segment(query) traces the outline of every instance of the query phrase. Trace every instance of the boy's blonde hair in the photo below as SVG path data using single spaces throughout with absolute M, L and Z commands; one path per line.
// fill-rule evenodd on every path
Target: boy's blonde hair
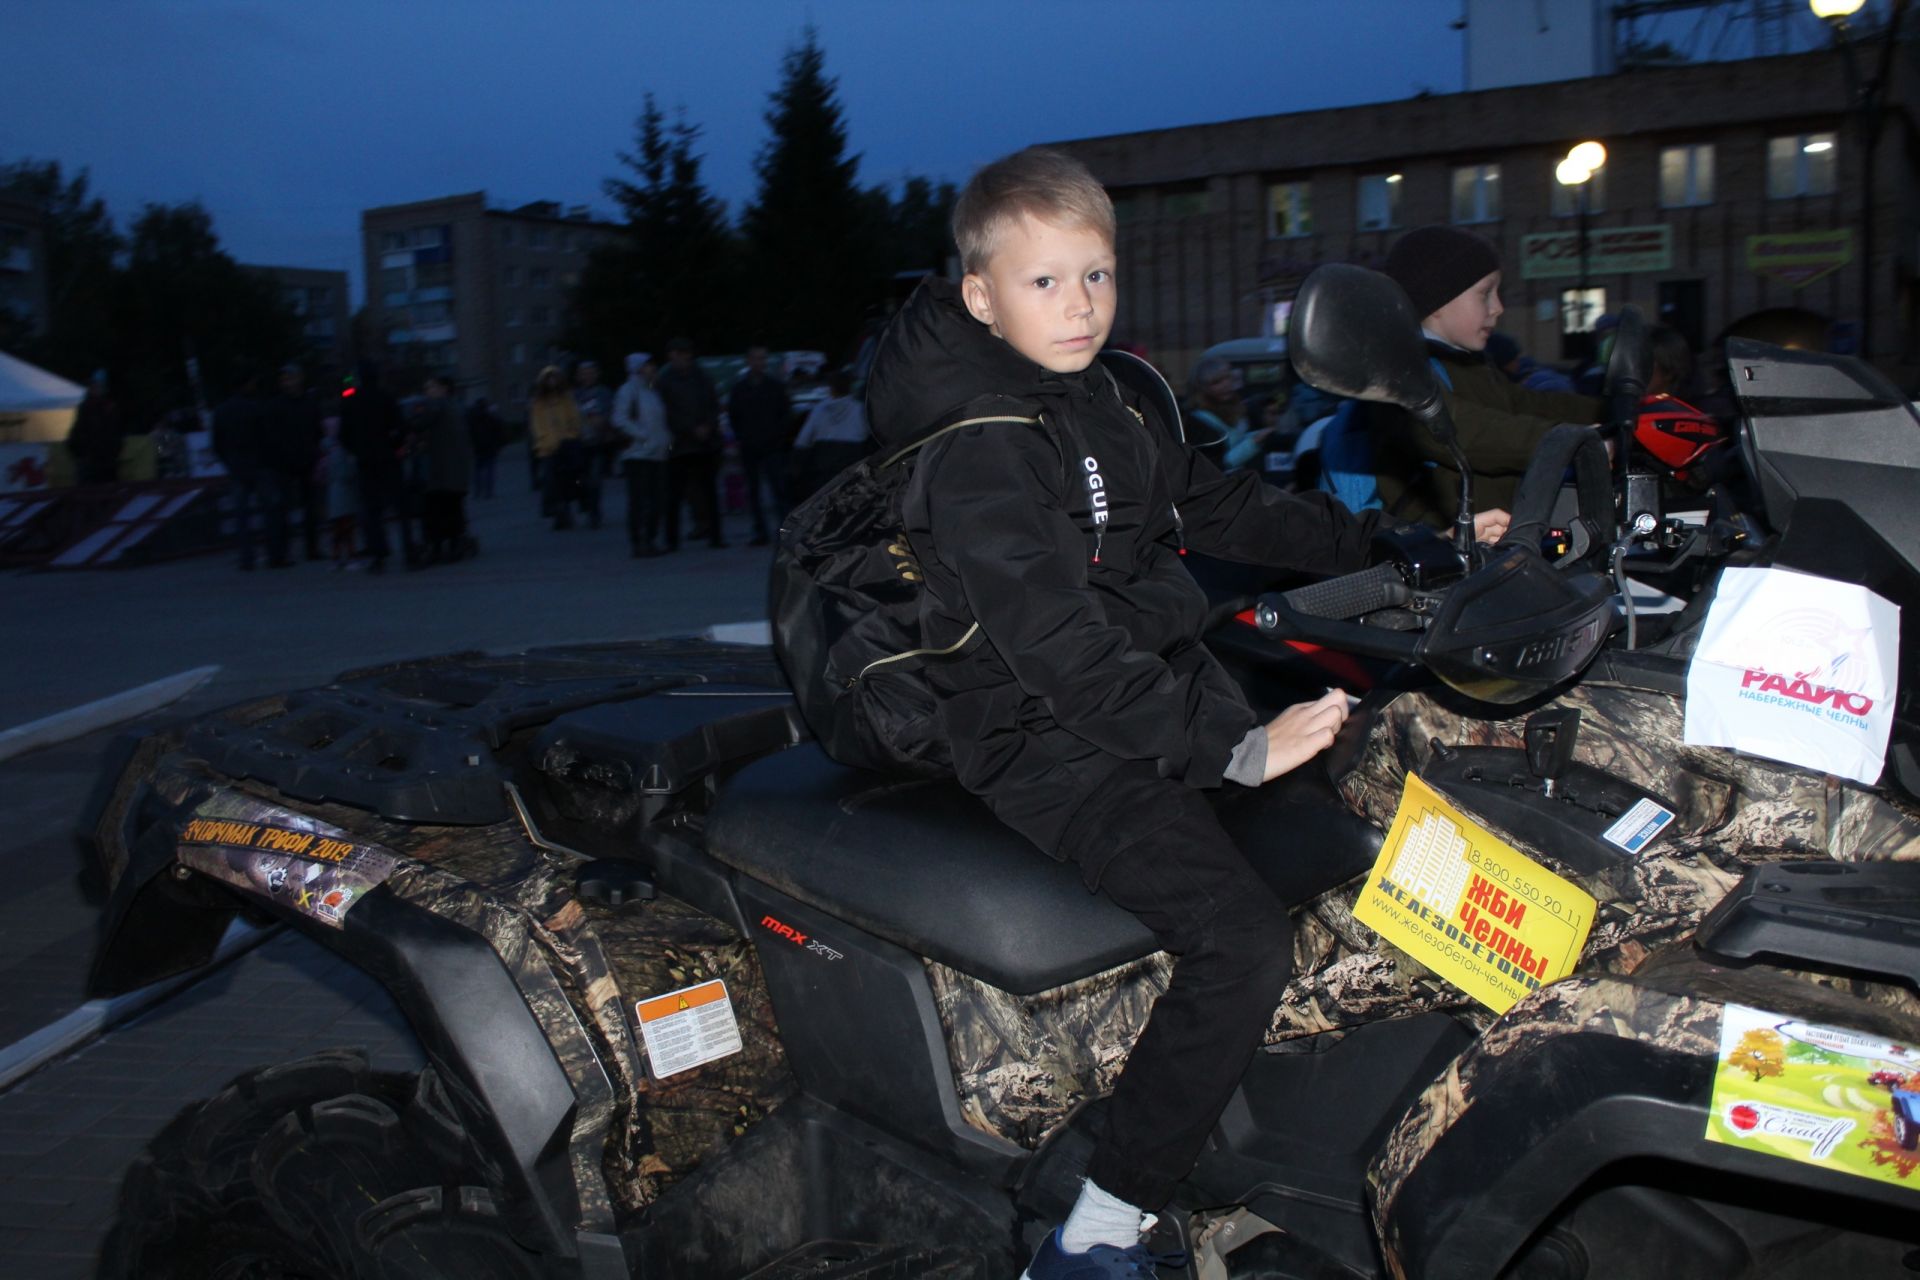
M 984 270 L 1004 225 L 1025 213 L 1049 224 L 1089 229 L 1103 235 L 1110 244 L 1116 239 L 1115 215 L 1108 193 L 1079 160 L 1051 148 L 1031 147 L 988 164 L 975 173 L 957 199 L 952 220 L 952 230 L 966 274 Z

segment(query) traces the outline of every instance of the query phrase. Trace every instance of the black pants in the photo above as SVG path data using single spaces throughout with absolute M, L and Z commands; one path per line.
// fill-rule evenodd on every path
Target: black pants
M 1088 1167 L 1088 1176 L 1104 1190 L 1147 1211 L 1158 1210 L 1189 1171 L 1251 1059 L 1291 974 L 1291 932 L 1287 911 L 1228 837 L 1201 792 L 1159 777 L 1149 763 L 1125 764 L 1083 804 L 1068 826 L 1061 848 L 1103 892 L 1142 921 L 1177 959 L 1168 990 L 1159 998 L 1111 1096 L 1105 1127 Z
M 650 550 L 655 548 L 662 513 L 667 497 L 667 461 L 628 459 L 621 463 L 627 487 L 626 523 L 631 546 L 636 550 Z
M 430 550 L 450 554 L 457 554 L 463 551 L 466 544 L 465 491 L 449 490 L 428 490 L 425 495 L 422 522 L 424 539 Z
M 410 563 L 416 555 L 405 507 L 405 498 L 399 472 L 394 469 L 384 469 L 362 457 L 360 461 L 359 478 L 363 540 L 367 554 L 376 564 L 383 563 L 390 552 L 386 524 L 390 517 L 397 521 L 404 556 Z
M 777 528 L 784 520 L 790 509 L 788 475 L 788 453 L 784 450 L 761 451 L 743 448 L 741 454 L 749 511 L 756 540 L 766 540 L 769 536 L 769 523 L 762 499 L 762 484 L 764 480 L 772 508 L 772 527 Z
M 713 547 L 724 546 L 717 492 L 718 454 L 702 452 L 676 456 L 669 460 L 669 492 L 665 517 L 665 546 L 670 549 L 678 548 L 680 540 L 680 518 L 682 505 L 689 507 L 696 527 L 705 523 Z
M 288 475 L 285 483 L 290 500 L 289 505 L 299 510 L 300 514 L 305 557 L 309 562 L 323 558 L 320 533 L 325 522 L 325 497 L 324 486 L 314 480 L 309 469 Z
M 592 525 L 598 527 L 600 487 L 590 474 L 591 456 L 585 446 L 574 440 L 562 441 L 545 461 L 546 483 L 544 510 L 555 522 L 555 528 L 571 528 L 573 503 L 578 503 Z
M 255 561 L 256 534 L 253 522 L 255 512 L 259 513 L 269 565 L 280 566 L 288 561 L 288 533 L 285 486 L 282 477 L 275 471 L 263 470 L 249 474 L 236 474 L 232 480 L 240 568 L 252 569 Z

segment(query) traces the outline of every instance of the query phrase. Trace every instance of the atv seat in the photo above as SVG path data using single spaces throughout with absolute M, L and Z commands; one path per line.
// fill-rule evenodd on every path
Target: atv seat
M 1043 855 L 955 782 L 888 778 L 834 764 L 811 742 L 756 761 L 728 782 L 708 819 L 707 851 L 722 863 L 838 919 L 1016 995 L 1060 986 L 1154 952 L 1155 938 L 1131 914 L 1085 888 L 1076 868 Z M 1223 790 L 1218 808 L 1228 831 L 1286 905 L 1294 906 L 1369 869 L 1377 853 L 1381 834 L 1337 805 L 1331 786 L 1316 770 L 1302 770 L 1292 786 Z

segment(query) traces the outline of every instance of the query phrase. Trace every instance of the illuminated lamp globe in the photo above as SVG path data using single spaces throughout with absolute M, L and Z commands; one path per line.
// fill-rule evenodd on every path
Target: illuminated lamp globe
M 1578 163 L 1570 156 L 1560 162 L 1555 171 L 1556 181 L 1567 186 L 1577 186 L 1588 181 L 1593 173 L 1590 169 Z
M 1596 141 L 1584 141 L 1574 146 L 1569 152 L 1566 158 L 1591 172 L 1604 166 L 1607 159 L 1607 152 L 1603 145 Z
M 1864 0 L 1810 0 L 1810 9 L 1816 17 L 1829 20 L 1847 18 L 1859 11 L 1863 6 Z

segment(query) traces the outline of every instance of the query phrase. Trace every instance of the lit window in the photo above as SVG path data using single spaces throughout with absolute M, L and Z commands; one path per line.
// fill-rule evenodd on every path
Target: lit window
M 1663 148 L 1660 154 L 1660 202 L 1662 207 L 1673 208 L 1710 205 L 1714 202 L 1714 144 L 1693 144 Z
M 1767 172 L 1768 198 L 1775 199 L 1833 194 L 1836 189 L 1837 149 L 1835 133 L 1825 132 L 1776 137 L 1769 140 Z
M 1310 184 L 1304 181 L 1271 184 L 1268 189 L 1268 238 L 1290 238 L 1307 236 L 1313 232 L 1310 192 Z
M 1401 190 L 1404 184 L 1402 175 L 1398 173 L 1362 175 L 1357 182 L 1357 193 L 1358 226 L 1360 230 L 1383 230 L 1400 226 Z
M 1451 191 L 1452 221 L 1456 223 L 1477 223 L 1495 221 L 1501 218 L 1500 166 L 1496 163 L 1455 167 L 1453 171 Z

